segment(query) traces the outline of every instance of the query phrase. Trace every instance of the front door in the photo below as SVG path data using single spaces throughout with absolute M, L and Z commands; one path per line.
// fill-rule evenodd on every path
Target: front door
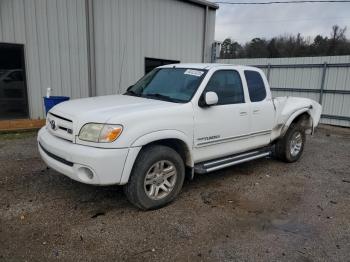
M 234 154 L 249 148 L 249 144 L 245 136 L 249 133 L 250 123 L 250 106 L 245 100 L 241 78 L 238 72 L 234 70 L 217 70 L 211 77 L 203 93 L 204 94 L 209 91 L 213 91 L 217 94 L 219 99 L 217 104 L 209 107 L 200 107 L 194 104 L 194 140 L 195 162 L 199 162 L 207 160 L 214 155 L 218 157 Z

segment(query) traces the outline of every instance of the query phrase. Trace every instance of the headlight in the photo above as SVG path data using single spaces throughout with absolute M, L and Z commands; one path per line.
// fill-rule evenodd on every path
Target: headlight
M 121 125 L 100 124 L 94 123 L 88 123 L 83 126 L 80 131 L 78 136 L 80 140 L 82 140 L 92 142 L 99 142 L 103 143 L 112 142 L 114 141 L 119 137 L 122 132 L 123 128 Z

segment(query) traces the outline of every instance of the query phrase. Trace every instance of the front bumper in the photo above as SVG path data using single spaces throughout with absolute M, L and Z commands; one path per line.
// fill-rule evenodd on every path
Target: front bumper
M 76 144 L 54 136 L 47 131 L 45 126 L 38 132 L 38 147 L 40 155 L 46 164 L 53 169 L 77 181 L 88 184 L 101 185 L 105 185 L 120 184 L 122 177 L 125 163 L 129 150 L 128 148 L 114 149 L 98 148 Z

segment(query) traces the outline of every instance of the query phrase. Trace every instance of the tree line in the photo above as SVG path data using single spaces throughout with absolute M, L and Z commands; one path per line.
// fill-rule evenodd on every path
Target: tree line
M 267 58 L 290 57 L 319 56 L 350 55 L 350 42 L 346 37 L 345 33 L 347 28 L 346 27 L 342 28 L 337 25 L 333 25 L 330 37 L 318 35 L 312 40 L 310 37 L 306 38 L 299 33 L 296 35 L 277 36 L 269 40 L 262 38 L 255 38 L 248 42 L 242 45 L 230 38 L 226 38 L 223 42 L 221 47 L 220 58 L 228 59 L 231 58 Z

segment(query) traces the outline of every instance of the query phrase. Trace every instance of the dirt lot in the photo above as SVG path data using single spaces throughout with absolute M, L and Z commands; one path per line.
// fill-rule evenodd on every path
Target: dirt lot
M 298 163 L 287 164 L 271 159 L 262 159 L 206 175 L 197 176 L 194 181 L 186 183 L 178 200 L 163 209 L 142 213 L 129 204 L 119 187 L 94 187 L 75 182 L 52 170 L 48 170 L 38 156 L 35 134 L 0 135 L 0 260 L 20 261 L 69 260 L 142 261 L 147 260 L 180 261 L 350 261 L 350 129 L 324 127 L 319 129 L 314 137 L 309 137 L 304 155 Z

